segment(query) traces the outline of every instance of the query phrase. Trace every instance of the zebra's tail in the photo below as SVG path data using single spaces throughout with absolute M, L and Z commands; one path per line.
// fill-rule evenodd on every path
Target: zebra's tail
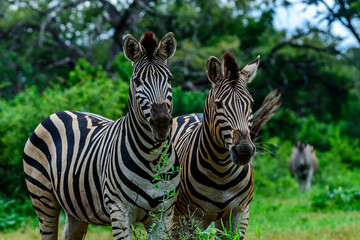
M 275 89 L 270 92 L 266 97 L 263 102 L 260 108 L 254 113 L 254 117 L 253 124 L 251 128 L 251 132 L 250 134 L 252 141 L 254 141 L 259 132 L 266 123 L 277 111 L 281 104 L 280 97 L 281 99 L 281 93 L 279 93 L 277 89 Z

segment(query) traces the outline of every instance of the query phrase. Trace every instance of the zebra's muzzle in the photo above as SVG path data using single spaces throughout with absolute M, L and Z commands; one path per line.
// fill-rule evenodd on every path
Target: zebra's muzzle
M 150 110 L 150 119 L 149 123 L 154 139 L 158 141 L 164 141 L 167 137 L 169 133 L 169 130 L 172 125 L 172 118 L 171 114 L 170 114 L 166 103 L 161 103 L 163 104 L 152 104 Z
M 244 141 L 240 141 L 239 143 L 232 147 L 230 152 L 232 161 L 236 164 L 240 166 L 248 164 L 251 160 L 255 153 L 255 146 L 250 142 L 246 140 L 242 140 Z

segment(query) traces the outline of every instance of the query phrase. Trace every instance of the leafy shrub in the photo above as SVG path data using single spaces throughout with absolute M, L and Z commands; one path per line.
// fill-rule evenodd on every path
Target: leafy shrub
M 272 138 L 265 141 L 260 146 L 257 142 L 256 144 L 258 155 L 254 158 L 253 162 L 255 174 L 255 191 L 261 192 L 261 194 L 267 195 L 278 194 L 284 192 L 288 192 L 290 188 L 294 191 L 298 190 L 296 181 L 292 179 L 289 173 L 288 168 L 288 162 L 290 157 L 290 153 L 292 148 L 292 143 L 288 141 L 282 141 L 278 138 Z
M 344 190 L 340 187 L 336 188 L 330 187 L 326 187 L 323 191 L 317 194 L 312 197 L 312 207 L 315 209 L 325 209 L 332 210 L 336 209 L 347 210 L 360 210 L 360 190 Z
M 131 75 L 133 70 L 131 62 L 127 59 L 126 58 L 125 56 L 121 51 L 115 59 L 112 65 L 117 75 L 121 79 L 127 80 L 131 78 Z
M 23 200 L 25 199 L 8 199 L 0 197 L 0 209 L 1 207 L 0 216 L 0 231 L 8 230 L 9 229 L 17 226 L 27 218 L 33 210 L 31 206 L 30 201 L 29 199 Z
M 173 115 L 174 117 L 185 114 L 196 113 L 203 113 L 204 106 L 208 91 L 203 92 L 199 91 L 190 92 L 182 91 L 181 88 L 177 87 L 173 87 L 172 92 L 173 90 Z

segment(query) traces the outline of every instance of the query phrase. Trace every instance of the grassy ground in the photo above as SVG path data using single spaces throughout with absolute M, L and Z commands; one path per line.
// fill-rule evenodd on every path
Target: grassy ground
M 269 199 L 262 196 L 255 196 L 251 206 L 250 219 L 247 235 L 248 240 L 260 239 L 255 232 L 257 227 L 261 233 L 261 239 L 296 240 L 308 240 L 312 239 L 321 240 L 323 239 L 330 240 L 360 239 L 360 211 L 347 211 L 335 210 L 319 211 L 311 208 L 310 195 L 303 195 L 296 193 L 288 198 L 281 198 Z
M 323 240 L 343 240 L 360 239 L 360 211 L 346 211 L 336 210 L 316 211 L 311 208 L 310 195 L 302 195 L 297 193 L 286 196 L 274 198 L 262 196 L 255 193 L 254 199 L 251 206 L 250 219 L 247 235 L 247 240 L 258 240 L 259 238 L 256 229 L 260 229 L 260 239 L 295 240 Z M 0 240 L 10 239 L 25 240 L 41 239 L 40 236 L 36 219 L 30 217 L 23 225 L 16 229 L 0 232 Z M 112 239 L 111 228 L 107 227 L 90 226 L 86 239 L 91 240 L 99 240 Z M 64 216 L 60 220 L 60 227 L 62 231 L 64 221 Z

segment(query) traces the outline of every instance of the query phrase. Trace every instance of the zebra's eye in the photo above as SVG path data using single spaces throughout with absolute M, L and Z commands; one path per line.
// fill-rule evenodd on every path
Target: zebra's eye
M 220 101 L 218 100 L 216 100 L 215 103 L 216 109 L 218 109 L 218 110 L 223 108 L 223 107 Z
M 168 76 L 167 82 L 170 84 L 171 84 L 171 81 L 175 78 L 172 76 Z
M 136 77 L 133 79 L 136 86 L 136 87 L 140 87 L 138 86 L 142 85 L 142 83 L 139 77 Z

